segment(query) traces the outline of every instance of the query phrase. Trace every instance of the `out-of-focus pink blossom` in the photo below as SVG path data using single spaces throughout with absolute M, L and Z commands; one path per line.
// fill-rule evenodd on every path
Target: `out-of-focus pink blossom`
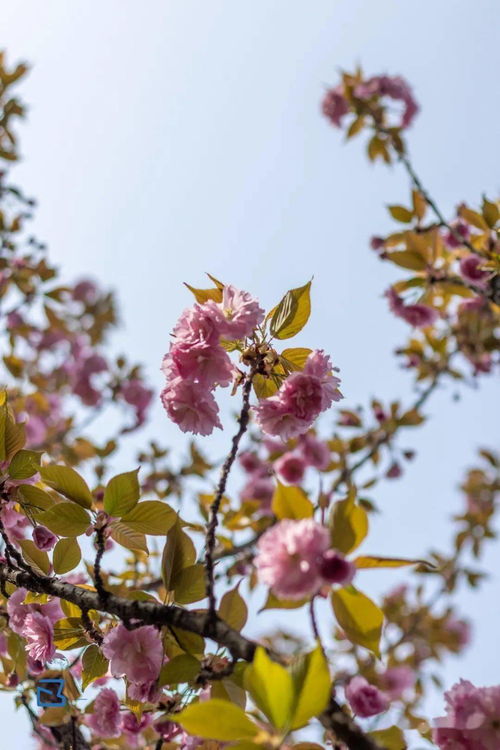
M 386 472 L 386 478 L 393 479 L 398 478 L 402 475 L 403 471 L 399 463 L 394 461 L 390 466 Z
M 82 279 L 72 288 L 72 296 L 74 300 L 87 303 L 95 302 L 98 292 L 96 284 L 92 280 L 86 279 Z
M 130 699 L 142 703 L 146 702 L 155 703 L 160 699 L 162 691 L 158 686 L 156 679 L 144 682 L 133 682 L 129 684 L 128 691 L 128 695 Z
M 331 455 L 329 447 L 327 443 L 318 439 L 312 433 L 306 433 L 299 438 L 299 449 L 307 465 L 315 468 L 319 470 L 325 470 L 329 465 L 331 461 Z
M 446 716 L 436 720 L 436 729 L 433 735 L 433 739 L 441 750 L 463 750 L 497 750 L 500 746 L 500 685 L 492 687 L 476 687 L 468 681 L 462 680 L 445 693 L 446 705 Z
M 264 316 L 264 311 L 259 305 L 258 300 L 251 296 L 248 292 L 236 289 L 233 285 L 224 286 L 222 302 L 217 304 L 211 299 L 207 304 L 207 308 L 214 314 L 221 336 L 230 340 L 240 339 L 251 335 L 255 328 L 262 323 Z
M 125 402 L 134 407 L 136 414 L 137 423 L 140 425 L 144 423 L 147 409 L 151 402 L 153 395 L 153 391 L 145 386 L 142 381 L 136 378 L 131 380 L 126 381 L 121 385 L 120 392 Z
M 245 451 L 239 454 L 238 460 L 240 464 L 244 470 L 248 473 L 261 472 L 263 466 L 266 473 L 267 471 L 265 465 L 261 458 L 254 452 L 249 451 Z
M 402 77 L 396 76 L 380 75 L 371 78 L 355 87 L 354 92 L 354 96 L 360 99 L 369 99 L 375 96 L 386 96 L 394 100 L 403 101 L 404 108 L 399 127 L 406 128 L 410 126 L 419 109 L 409 85 Z
M 299 521 L 283 520 L 264 533 L 258 543 L 258 553 L 254 562 L 260 582 L 269 586 L 278 597 L 286 599 L 297 600 L 317 592 L 322 583 L 320 568 L 323 553 L 328 549 L 330 543 L 328 530 L 311 519 L 304 519 Z
M 28 614 L 24 622 L 22 630 L 22 635 L 26 640 L 26 650 L 31 658 L 35 660 L 44 663 L 51 660 L 55 654 L 55 648 L 53 640 L 53 624 L 49 617 L 39 612 L 33 612 Z
M 350 562 L 340 553 L 336 550 L 330 549 L 323 554 L 320 564 L 320 575 L 326 582 L 334 584 L 345 585 L 351 582 L 356 572 L 354 564 Z
M 242 489 L 240 494 L 241 500 L 257 500 L 261 502 L 263 508 L 269 508 L 271 503 L 275 488 L 275 484 L 273 480 L 270 476 L 262 476 L 255 473 L 249 479 Z
M 306 468 L 306 463 L 301 455 L 297 453 L 286 453 L 274 462 L 274 468 L 280 479 L 284 481 L 285 483 L 295 485 L 300 483 L 304 476 Z
M 103 653 L 110 662 L 110 670 L 114 677 L 119 677 L 126 675 L 131 682 L 138 683 L 146 683 L 156 680 L 159 674 L 163 659 L 163 649 L 160 635 L 154 626 L 143 626 L 132 630 L 128 630 L 120 624 L 105 635 L 102 649 Z
M 372 685 L 362 676 L 356 676 L 350 680 L 345 690 L 346 697 L 349 702 L 354 713 L 358 716 L 364 718 L 376 715 L 387 710 L 390 702 L 388 696 L 377 688 L 376 686 Z
M 471 233 L 469 224 L 462 219 L 460 217 L 450 225 L 453 231 L 447 231 L 444 237 L 444 241 L 449 248 L 454 249 L 462 245 L 470 239 Z
M 133 712 L 127 712 L 122 718 L 122 732 L 130 748 L 135 748 L 139 746 L 139 736 L 143 730 L 152 724 L 152 718 L 150 714 L 146 713 L 143 714 L 140 721 Z
M 481 268 L 485 261 L 486 260 L 477 255 L 470 254 L 461 259 L 460 264 L 460 273 L 463 278 L 477 287 L 486 288 L 488 280 L 491 275 L 489 271 Z
M 183 432 L 191 432 L 195 434 L 210 435 L 215 427 L 222 429 L 218 414 L 218 407 L 213 394 L 209 391 L 193 382 L 186 381 L 179 377 L 171 381 L 161 393 L 161 399 L 164 407 L 170 419 L 179 426 Z
M 406 691 L 413 687 L 416 678 L 413 670 L 405 665 L 400 666 L 387 669 L 381 676 L 381 684 L 384 692 L 393 700 L 399 699 Z
M 345 97 L 342 84 L 327 91 L 322 102 L 322 112 L 330 121 L 335 126 L 339 128 L 342 126 L 342 120 L 349 110 L 349 105 Z
M 92 714 L 88 715 L 87 722 L 88 726 L 99 736 L 104 738 L 121 737 L 121 726 L 120 703 L 117 694 L 110 688 L 104 688 L 98 694 L 94 702 Z
M 391 286 L 386 293 L 391 311 L 396 315 L 401 318 L 414 327 L 426 327 L 434 324 L 438 317 L 438 313 L 435 309 L 423 304 L 414 304 L 406 305 L 401 297 L 395 291 Z
M 11 542 L 16 543 L 25 537 L 25 528 L 29 525 L 29 520 L 23 515 L 19 513 L 15 510 L 13 501 L 9 501 L 3 505 L 0 514 L 1 519 L 8 537 Z
M 465 648 L 471 642 L 471 626 L 467 621 L 451 616 L 446 620 L 446 630 L 452 633 L 456 637 L 459 649 Z
M 48 551 L 52 549 L 57 542 L 57 538 L 50 530 L 43 526 L 39 526 L 41 525 L 35 527 L 32 534 L 33 540 L 36 545 L 40 550 L 44 551 Z

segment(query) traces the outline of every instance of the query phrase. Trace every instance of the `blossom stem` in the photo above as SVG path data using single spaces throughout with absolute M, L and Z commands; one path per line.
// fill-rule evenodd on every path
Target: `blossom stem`
M 210 517 L 206 532 L 205 555 L 205 566 L 207 581 L 208 614 L 209 628 L 216 622 L 216 606 L 214 564 L 214 554 L 216 543 L 216 530 L 218 523 L 218 512 L 226 487 L 228 477 L 236 457 L 241 439 L 246 431 L 249 422 L 250 396 L 255 369 L 253 368 L 248 375 L 243 386 L 243 405 L 238 419 L 239 427 L 237 433 L 233 436 L 231 449 L 223 464 L 216 492 L 210 508 Z

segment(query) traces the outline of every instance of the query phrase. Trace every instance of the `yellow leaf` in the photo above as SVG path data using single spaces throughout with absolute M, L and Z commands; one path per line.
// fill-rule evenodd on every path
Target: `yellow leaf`
M 359 569 L 384 568 L 396 568 L 415 565 L 425 565 L 431 567 L 435 567 L 423 560 L 385 557 L 371 556 L 360 556 L 353 560 L 354 565 Z
M 284 367 L 289 370 L 299 371 L 303 369 L 307 359 L 312 350 L 307 348 L 299 348 L 288 348 L 283 351 L 280 356 L 280 360 Z
M 286 669 L 269 658 L 264 648 L 258 647 L 251 665 L 246 669 L 244 677 L 244 685 L 255 703 L 277 730 L 282 730 L 290 726 L 294 702 L 293 680 L 291 675 Z
M 171 591 L 175 590 L 180 575 L 183 569 L 193 565 L 196 560 L 196 549 L 190 537 L 183 531 L 178 516 L 168 533 L 162 556 L 162 562 L 161 566 L 163 582 L 167 591 Z
M 247 620 L 248 612 L 247 606 L 239 591 L 239 584 L 234 588 L 226 592 L 222 598 L 219 607 L 219 616 L 229 625 L 236 630 L 239 631 L 243 628 Z
M 180 724 L 189 734 L 209 739 L 224 741 L 251 739 L 259 733 L 259 729 L 240 707 L 221 699 L 213 699 L 203 702 L 192 703 L 181 712 L 168 717 Z
M 210 289 L 199 289 L 195 288 L 184 282 L 184 284 L 194 295 L 196 300 L 199 304 L 203 304 L 209 300 L 213 300 L 219 304 L 222 300 L 222 290 L 218 288 Z
M 75 538 L 70 537 L 59 540 L 55 546 L 53 553 L 53 560 L 54 572 L 58 574 L 64 574 L 75 568 L 79 563 L 81 559 L 81 550 Z
M 468 223 L 484 232 L 484 231 L 488 231 L 489 227 L 482 215 L 472 210 L 465 206 L 462 206 L 459 211 L 461 217 Z
M 47 575 L 50 569 L 50 561 L 46 552 L 39 549 L 34 542 L 28 539 L 20 540 L 19 544 L 23 552 L 23 556 L 28 564 L 34 567 L 37 572 L 41 572 L 46 575 Z
M 84 691 L 88 685 L 95 680 L 107 674 L 109 663 L 100 650 L 96 645 L 90 645 L 85 651 L 82 658 L 82 687 Z
M 397 265 L 404 268 L 417 271 L 424 270 L 427 266 L 427 262 L 418 252 L 410 250 L 404 251 L 396 251 L 392 252 L 388 255 L 388 259 Z
M 295 519 L 312 518 L 314 511 L 314 507 L 312 503 L 301 488 L 293 486 L 286 486 L 278 482 L 272 500 L 271 508 L 274 514 L 279 520 L 287 518 L 290 519 Z
M 63 502 L 55 504 L 50 508 L 39 515 L 38 518 L 40 524 L 44 525 L 56 534 L 60 536 L 69 537 L 75 537 L 84 533 L 90 525 L 91 521 L 89 514 L 80 506 L 71 502 Z
M 149 555 L 145 534 L 134 530 L 121 521 L 115 521 L 110 524 L 111 532 L 111 538 L 122 546 L 133 551 L 142 551 Z
M 305 285 L 288 291 L 275 309 L 271 312 L 270 331 L 273 337 L 280 339 L 286 339 L 295 336 L 304 326 L 307 322 L 311 312 L 310 293 L 311 281 Z
M 357 505 L 350 499 L 336 502 L 333 506 L 329 522 L 331 533 L 332 546 L 344 554 L 346 554 L 356 549 L 361 543 L 367 535 L 369 525 L 367 512 L 361 506 Z
M 427 208 L 427 204 L 423 194 L 416 190 L 412 190 L 412 196 L 413 208 L 415 216 L 420 220 L 424 218 Z
M 181 604 L 186 604 L 198 601 L 205 598 L 206 592 L 205 567 L 201 564 L 196 564 L 182 569 L 176 581 L 174 596 L 176 603 Z
M 331 680 L 327 662 L 319 644 L 315 650 L 309 653 L 298 665 L 294 665 L 293 671 L 295 700 L 291 729 L 297 729 L 307 724 L 310 718 L 319 714 L 323 711 L 328 703 L 331 692 Z
M 84 479 L 75 471 L 68 466 L 52 465 L 41 468 L 40 474 L 44 482 L 53 489 L 69 499 L 85 508 L 91 509 L 92 504 L 92 495 Z
M 177 516 L 174 510 L 170 506 L 163 502 L 157 501 L 142 501 L 136 505 L 132 511 L 123 516 L 121 520 L 131 529 L 138 532 L 149 535 L 166 535 L 175 522 Z
M 403 223 L 410 223 L 413 218 L 413 212 L 403 206 L 399 205 L 392 205 L 387 207 L 392 217 L 396 220 Z
M 353 586 L 333 590 L 331 596 L 333 609 L 337 620 L 349 640 L 370 650 L 380 657 L 380 640 L 384 618 L 383 612 L 373 601 L 353 587 Z
M 402 730 L 398 726 L 393 726 L 386 729 L 372 731 L 367 734 L 376 742 L 377 746 L 378 745 L 386 750 L 406 750 L 407 746 Z

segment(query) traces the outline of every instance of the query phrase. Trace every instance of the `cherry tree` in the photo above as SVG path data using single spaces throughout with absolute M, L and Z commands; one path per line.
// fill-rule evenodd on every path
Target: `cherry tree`
M 9 181 L 8 166 L 19 158 L 15 124 L 25 107 L 14 91 L 27 66 L 9 67 L 3 55 L 0 59 L 0 158 L 5 166 L 0 178 L 0 287 L 3 387 L 0 393 L 0 622 L 1 688 L 27 716 L 37 749 L 123 748 L 269 750 L 280 747 L 313 750 L 325 746 L 355 750 L 404 750 L 413 732 L 441 750 L 494 750 L 500 746 L 500 686 L 475 686 L 465 679 L 455 686 L 442 685 L 442 665 L 448 655 L 460 653 L 470 641 L 470 623 L 460 612 L 460 586 L 480 587 L 485 574 L 479 564 L 485 546 L 493 539 L 499 457 L 486 448 L 463 477 L 463 504 L 452 521 L 453 544 L 442 549 L 422 550 L 420 559 L 406 559 L 394 538 L 380 556 L 357 551 L 369 536 L 370 516 L 383 510 L 384 482 L 403 477 L 405 464 L 418 458 L 400 439 L 424 422 L 427 403 L 438 386 L 480 381 L 498 366 L 500 203 L 489 197 L 472 207 L 460 202 L 454 216 L 447 218 L 416 173 L 404 139 L 419 110 L 409 85 L 401 77 L 344 73 L 321 103 L 326 125 L 367 137 L 367 158 L 404 168 L 409 178 L 409 201 L 388 207 L 396 226 L 390 236 L 373 236 L 370 250 L 402 271 L 400 280 L 386 289 L 388 311 L 407 323 L 408 336 L 396 352 L 416 387 L 412 402 L 374 400 L 363 410 L 346 405 L 335 351 L 291 346 L 288 342 L 305 327 L 311 313 L 311 281 L 288 291 L 267 311 L 253 294 L 209 275 L 206 289 L 187 284 L 188 306 L 172 324 L 171 344 L 161 364 L 166 385 L 155 395 L 144 379 L 144 368 L 123 356 L 109 357 L 108 339 L 117 321 L 115 298 L 89 278 L 67 283 L 51 263 L 45 247 L 28 230 L 35 203 Z M 135 435 L 139 468 L 115 474 L 122 440 L 146 423 L 150 402 L 159 396 L 167 418 L 186 434 L 208 436 L 218 429 L 228 431 L 227 455 L 220 467 L 194 437 L 174 458 L 157 440 L 141 446 L 141 434 Z M 362 591 L 363 569 L 407 568 L 406 582 L 375 602 Z M 276 626 L 256 641 L 244 635 L 247 619 L 258 622 L 255 592 L 265 592 L 264 610 L 274 610 Z M 423 704 L 430 685 L 442 686 L 446 707 L 444 718 L 426 717 Z M 218 402 L 221 389 L 230 389 L 237 421 L 222 423 Z M 309 630 L 298 638 L 286 624 L 296 609 L 305 612 Z M 61 685 L 51 705 L 40 705 L 40 686 Z M 115 430 L 93 429 L 93 420 L 108 413 Z M 335 430 L 326 432 L 321 414 L 335 419 Z

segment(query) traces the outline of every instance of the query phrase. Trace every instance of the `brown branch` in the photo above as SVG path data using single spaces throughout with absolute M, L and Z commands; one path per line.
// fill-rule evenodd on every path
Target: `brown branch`
M 232 440 L 232 447 L 222 466 L 220 477 L 214 499 L 210 507 L 210 516 L 206 533 L 205 556 L 205 565 L 207 580 L 207 589 L 209 622 L 216 623 L 216 605 L 214 571 L 214 554 L 216 543 L 216 530 L 218 523 L 218 513 L 221 501 L 224 494 L 229 474 L 236 457 L 241 439 L 246 431 L 249 422 L 250 396 L 254 371 L 253 369 L 248 375 L 243 387 L 243 405 L 238 419 L 239 428 Z
M 326 729 L 333 732 L 336 738 L 342 742 L 351 750 L 385 750 L 366 734 L 360 728 L 348 714 L 344 712 L 336 701 L 332 698 L 326 710 L 319 716 L 319 720 Z

